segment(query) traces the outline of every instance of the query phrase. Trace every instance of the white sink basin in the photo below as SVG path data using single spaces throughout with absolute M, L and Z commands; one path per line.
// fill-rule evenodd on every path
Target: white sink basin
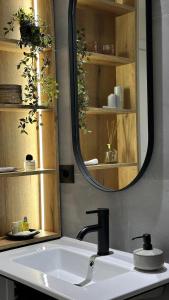
M 36 252 L 32 254 L 29 254 L 19 258 L 13 260 L 17 263 L 29 267 L 29 268 L 38 270 L 46 274 L 65 281 L 69 282 L 73 284 L 77 284 L 86 279 L 88 270 L 89 264 L 90 255 L 80 254 L 76 252 L 66 250 L 62 248 L 55 249 L 51 249 L 45 248 L 44 250 Z M 88 283 L 91 284 L 118 276 L 127 272 L 129 272 L 129 270 L 120 266 L 116 265 L 112 263 L 108 263 L 103 261 L 98 257 L 95 261 L 93 271 L 92 280 Z
M 57 240 L 34 245 L 21 248 L 0 253 L 0 274 L 4 276 L 26 285 L 38 290 L 56 299 L 61 300 L 118 300 L 127 299 L 158 287 L 169 282 L 169 265 L 165 263 L 165 268 L 158 272 L 149 273 L 136 271 L 133 266 L 133 259 L 132 254 L 113 250 L 114 253 L 110 256 L 98 257 L 94 260 L 94 268 L 90 267 L 91 257 L 97 253 L 97 246 L 89 243 L 83 242 L 68 238 L 62 238 Z

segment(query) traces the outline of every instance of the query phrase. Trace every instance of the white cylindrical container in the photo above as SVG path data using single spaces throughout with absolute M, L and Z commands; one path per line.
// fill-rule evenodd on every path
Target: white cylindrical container
M 117 108 L 117 98 L 115 94 L 110 94 L 108 97 L 108 107 Z
M 121 109 L 125 108 L 124 107 L 124 88 L 121 86 L 115 86 L 114 89 L 114 94 L 116 95 L 117 107 Z
M 24 162 L 24 167 L 25 171 L 30 171 L 35 170 L 35 160 L 33 160 L 33 156 L 30 154 L 29 153 L 26 157 L 26 160 Z
M 164 257 L 163 252 L 162 250 L 153 248 L 152 250 L 144 250 L 143 248 L 139 248 L 141 249 L 138 249 L 133 252 L 134 256 L 134 266 L 138 269 L 149 271 L 152 271 L 157 270 L 162 268 L 164 264 Z
M 138 269 L 146 271 L 154 271 L 162 268 L 164 264 L 164 257 L 163 252 L 162 250 L 153 248 L 152 244 L 151 243 L 151 235 L 149 234 L 143 234 L 143 236 L 141 236 L 131 239 L 133 240 L 143 238 L 144 243 L 142 248 L 138 249 L 133 252 L 134 260 L 134 265 L 136 269 Z
M 19 223 L 17 222 L 12 222 L 11 227 L 12 234 L 17 234 L 19 231 Z

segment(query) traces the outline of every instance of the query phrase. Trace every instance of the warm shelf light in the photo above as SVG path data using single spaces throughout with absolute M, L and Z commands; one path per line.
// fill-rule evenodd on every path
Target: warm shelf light
M 45 202 L 44 183 L 44 176 L 42 173 L 40 176 L 40 184 L 41 210 L 41 226 L 42 230 L 45 230 Z M 39 126 L 39 152 L 40 168 L 44 169 L 43 158 L 43 137 L 42 126 Z M 34 12 L 35 18 L 37 21 L 37 26 L 38 24 L 38 1 L 36 0 L 33 1 L 34 8 Z M 42 105 L 41 100 L 41 87 L 39 82 L 38 84 L 38 91 L 39 101 L 39 105 Z M 37 67 L 37 71 L 40 76 L 40 57 L 38 54 Z M 42 122 L 42 117 L 41 112 L 38 112 L 39 116 L 39 124 L 43 123 Z

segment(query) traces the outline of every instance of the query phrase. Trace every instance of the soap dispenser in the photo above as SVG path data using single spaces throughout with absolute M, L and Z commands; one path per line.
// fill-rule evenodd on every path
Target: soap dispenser
M 134 258 L 134 264 L 135 268 L 142 270 L 148 271 L 152 271 L 157 270 L 162 268 L 164 264 L 164 260 L 163 251 L 158 249 L 153 248 L 152 244 L 151 243 L 151 235 L 149 234 L 143 234 L 142 236 L 136 237 L 131 240 L 141 239 L 142 237 L 143 241 L 143 248 L 138 249 L 133 252 Z

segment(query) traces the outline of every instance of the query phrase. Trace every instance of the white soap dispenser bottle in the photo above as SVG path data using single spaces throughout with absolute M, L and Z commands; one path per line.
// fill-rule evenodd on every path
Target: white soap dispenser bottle
M 148 271 L 152 271 L 157 270 L 162 268 L 164 264 L 164 260 L 163 251 L 159 249 L 153 248 L 152 244 L 151 243 L 151 235 L 149 234 L 143 234 L 143 236 L 136 237 L 131 240 L 134 240 L 142 238 L 144 243 L 143 246 L 143 248 L 138 249 L 133 252 L 134 258 L 134 264 L 135 268 L 142 270 Z

